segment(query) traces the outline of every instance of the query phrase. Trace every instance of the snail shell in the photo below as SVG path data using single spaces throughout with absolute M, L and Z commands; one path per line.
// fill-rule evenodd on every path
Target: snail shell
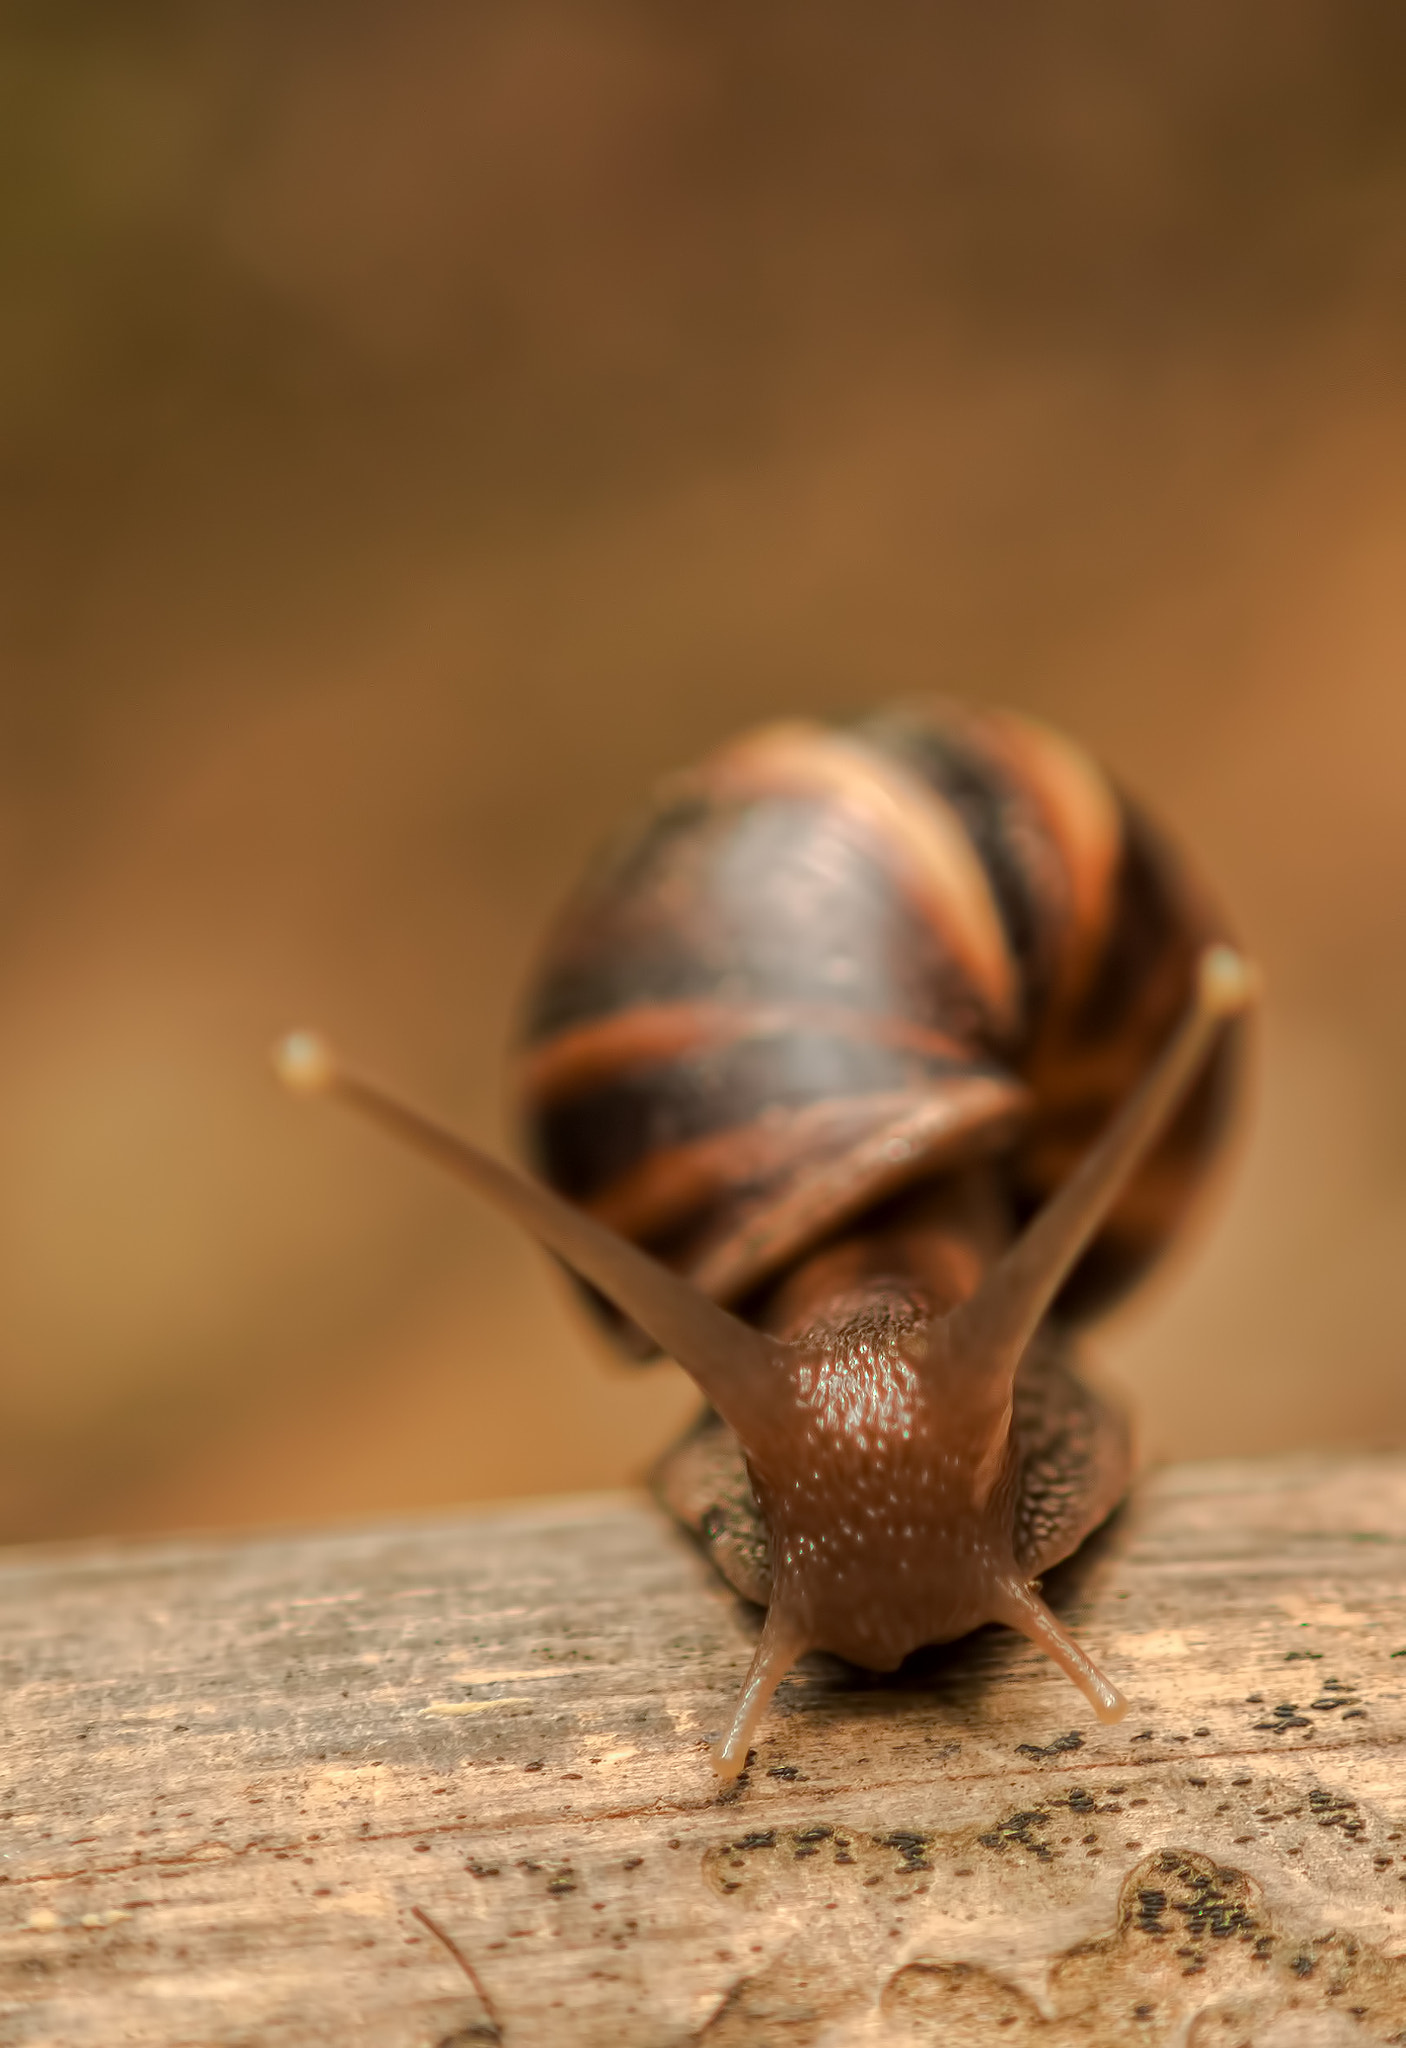
M 520 1075 L 529 1153 L 549 1184 L 726 1303 L 746 1306 L 780 1271 L 896 1194 L 982 1159 L 995 1159 L 1015 1230 L 1058 1188 L 1159 1051 L 1190 998 L 1198 956 L 1226 927 L 1184 860 L 1088 757 L 1053 731 L 1021 716 L 944 707 L 889 712 L 841 733 L 795 723 L 751 733 L 663 785 L 650 812 L 606 850 L 552 931 L 528 998 Z M 1230 1031 L 1062 1288 L 1055 1310 L 1064 1323 L 1095 1315 L 1136 1283 L 1177 1231 L 1226 1123 L 1239 1035 Z M 648 1356 L 645 1335 L 596 1295 L 592 1302 L 626 1349 Z

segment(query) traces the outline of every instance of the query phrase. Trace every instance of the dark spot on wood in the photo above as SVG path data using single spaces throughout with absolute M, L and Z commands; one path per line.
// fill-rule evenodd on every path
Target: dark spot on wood
M 1076 1731 L 1071 1731 L 1053 1739 L 1043 1746 L 1026 1743 L 1016 1744 L 1016 1753 L 1038 1759 L 1046 1759 L 1082 1748 L 1084 1741 L 1082 1734 Z

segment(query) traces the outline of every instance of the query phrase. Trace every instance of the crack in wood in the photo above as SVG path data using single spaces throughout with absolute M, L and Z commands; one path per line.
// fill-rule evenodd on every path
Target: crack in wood
M 481 2037 L 486 2040 L 498 2041 L 502 2040 L 502 2025 L 497 2011 L 473 1964 L 458 1944 L 440 1924 L 420 1905 L 411 1905 L 410 1912 L 444 1948 L 468 1980 L 482 2007 L 491 2032 L 484 2032 Z

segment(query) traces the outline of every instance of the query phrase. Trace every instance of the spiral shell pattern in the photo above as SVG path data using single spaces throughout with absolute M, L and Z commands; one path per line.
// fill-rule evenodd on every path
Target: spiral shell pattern
M 1015 1228 L 1049 1197 L 1153 1058 L 1188 1001 L 1195 959 L 1225 924 L 1183 858 L 1084 752 L 1042 724 L 1011 714 L 941 704 L 889 711 L 842 730 L 795 722 L 752 731 L 661 786 L 647 814 L 605 850 L 554 926 L 530 991 L 520 1046 L 519 1084 L 532 1160 L 549 1184 L 732 1305 L 892 1195 L 981 1157 L 999 1161 Z M 1065 1286 L 1056 1311 L 1069 1320 L 1095 1315 L 1137 1281 L 1177 1230 L 1224 1126 L 1239 1032 L 1232 1031 Z M 597 1302 L 626 1348 L 645 1351 L 633 1329 Z

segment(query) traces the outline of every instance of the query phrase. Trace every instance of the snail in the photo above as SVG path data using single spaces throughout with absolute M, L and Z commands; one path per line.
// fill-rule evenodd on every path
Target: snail
M 1111 1514 L 1130 1482 L 1130 1437 L 1123 1415 L 1076 1375 L 1076 1330 L 1139 1281 L 1175 1232 L 1224 1134 L 1257 978 L 1182 856 L 1082 750 L 1044 725 L 1012 713 L 940 705 L 889 711 L 842 730 L 797 721 L 751 731 L 661 787 L 649 812 L 604 852 L 551 932 L 529 994 L 518 1064 L 529 1144 L 541 1178 L 527 1178 L 342 1067 L 317 1036 L 295 1032 L 275 1053 L 282 1078 L 297 1091 L 330 1093 L 449 1168 L 525 1226 L 572 1271 L 625 1350 L 672 1355 L 705 1395 L 705 1415 L 658 1467 L 655 1490 L 737 1590 L 767 1611 L 731 1725 L 712 1751 L 719 1776 L 735 1778 L 777 1683 L 812 1648 L 887 1673 L 914 1650 L 1001 1621 L 1048 1652 L 1107 1722 L 1127 1703 L 1041 1599 L 1037 1581 Z

